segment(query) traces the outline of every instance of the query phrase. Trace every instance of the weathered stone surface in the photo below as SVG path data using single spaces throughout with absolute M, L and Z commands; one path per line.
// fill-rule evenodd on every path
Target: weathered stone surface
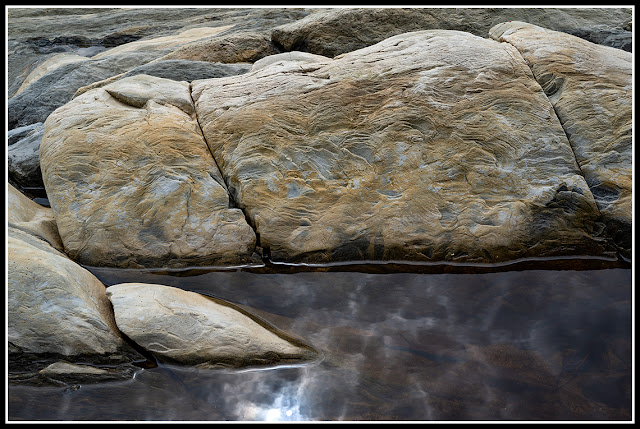
M 15 144 L 34 133 L 39 131 L 39 129 L 43 127 L 43 123 L 41 122 L 36 123 L 12 129 L 7 132 L 7 137 L 8 145 L 10 146 Z
M 17 95 L 28 87 L 32 83 L 48 73 L 52 72 L 63 65 L 73 63 L 87 61 L 89 60 L 89 58 L 75 54 L 69 53 L 60 53 L 62 54 L 57 54 L 49 58 L 45 61 L 37 65 L 37 67 L 32 71 L 28 75 L 13 96 Z
M 121 337 L 114 320 L 109 301 L 106 296 L 104 285 L 89 272 L 32 235 L 27 242 L 19 238 L 24 232 L 15 231 L 7 238 L 8 262 L 7 289 L 8 335 L 10 368 L 28 368 L 42 364 L 49 358 L 58 359 L 63 357 L 71 361 L 82 361 L 96 363 L 127 363 L 141 357 Z
M 322 355 L 311 347 L 281 333 L 226 302 L 177 288 L 152 284 L 126 283 L 108 287 L 107 294 L 113 305 L 116 321 L 119 327 L 127 336 L 152 353 L 162 362 L 193 365 L 203 368 L 259 366 L 307 362 L 319 359 Z
M 177 34 L 173 35 L 135 41 L 118 46 L 99 53 L 92 58 L 97 59 L 105 58 L 111 56 L 119 55 L 125 52 L 150 51 L 164 51 L 171 50 L 181 45 L 201 39 L 213 36 L 231 28 L 232 25 L 217 27 L 203 27 L 187 29 Z
M 631 51 L 632 33 L 625 28 L 631 20 L 632 12 L 630 8 L 466 8 L 448 8 L 428 7 L 426 8 L 337 8 L 321 9 L 296 22 L 285 24 L 274 29 L 271 36 L 274 43 L 286 51 L 300 50 L 331 57 L 368 46 L 392 36 L 407 32 L 431 29 L 445 29 L 469 32 L 477 36 L 486 37 L 490 28 L 499 23 L 512 20 L 518 20 L 577 35 L 591 41 Z
M 181 60 L 157 60 L 131 70 L 131 71 L 99 81 L 78 89 L 73 98 L 91 89 L 102 87 L 106 85 L 122 78 L 142 74 L 179 81 L 185 81 L 190 82 L 194 80 L 232 76 L 248 72 L 251 68 L 251 64 L 247 63 L 226 64 L 222 63 L 215 63 L 203 61 Z
M 73 259 L 87 265 L 124 267 L 206 265 L 246 262 L 254 252 L 255 234 L 247 223 L 241 210 L 231 207 L 228 194 L 215 162 L 206 146 L 191 103 L 189 84 L 143 75 L 137 75 L 85 93 L 57 110 L 47 119 L 40 154 L 44 182 L 67 254 Z
M 327 62 L 313 63 L 277 63 L 240 76 L 192 82 L 192 94 L 206 140 L 236 201 L 242 207 L 259 235 L 259 245 L 268 250 L 275 261 L 325 262 L 343 260 L 398 259 L 460 261 L 497 261 L 521 257 L 603 252 L 591 237 L 598 211 L 551 104 L 515 47 L 456 31 L 433 31 L 403 34 Z
M 7 163 L 9 179 L 23 187 L 44 187 L 41 173 L 39 159 L 39 148 L 44 132 L 44 123 L 38 123 L 33 127 L 29 127 L 30 131 L 22 138 L 7 148 Z
M 278 53 L 278 51 L 267 36 L 257 33 L 244 33 L 226 35 L 223 37 L 212 37 L 205 40 L 196 41 L 176 49 L 161 58 L 162 60 L 175 59 L 230 63 L 247 62 L 254 62 L 269 55 Z
M 296 62 L 303 63 L 311 63 L 326 62 L 332 59 L 319 55 L 318 55 L 297 51 L 290 52 L 287 52 L 271 55 L 255 62 L 251 68 L 251 71 L 255 71 L 275 63 Z
M 24 195 L 10 184 L 7 184 L 7 223 L 10 228 L 15 228 L 28 233 L 44 240 L 57 250 L 63 251 L 63 245 L 58 232 L 54 217 L 53 211 L 34 202 Z
M 36 65 L 51 56 L 64 53 L 86 56 L 96 55 L 107 49 L 129 43 L 177 35 L 193 28 L 233 26 L 226 32 L 269 32 L 273 27 L 305 17 L 311 10 L 299 8 L 195 8 L 191 7 L 177 8 L 37 8 L 19 8 L 9 7 L 7 12 L 8 18 L 8 84 L 9 97 L 13 95 Z
M 158 60 L 136 68 L 126 73 L 123 77 L 127 77 L 142 74 L 179 81 L 186 81 L 190 82 L 195 80 L 233 76 L 248 72 L 251 68 L 251 64 L 247 63 L 240 63 L 230 64 L 200 61 L 186 60 Z
M 49 114 L 59 107 L 70 101 L 78 88 L 85 86 L 96 81 L 102 80 L 126 71 L 155 59 L 159 54 L 154 51 L 147 52 L 143 51 L 139 52 L 133 51 L 101 59 L 70 63 L 63 65 L 48 73 L 29 85 L 26 89 L 8 100 L 8 125 L 10 129 L 45 121 Z
M 570 142 L 581 170 L 609 229 L 610 233 L 627 257 L 631 255 L 632 221 L 632 53 L 591 43 L 580 38 L 521 22 L 506 22 L 491 29 L 491 37 L 514 45 L 526 61 L 551 102 Z

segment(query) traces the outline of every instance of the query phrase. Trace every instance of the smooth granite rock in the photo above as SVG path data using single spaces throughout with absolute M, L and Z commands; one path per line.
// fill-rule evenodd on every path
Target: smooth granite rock
M 509 43 L 518 49 L 547 95 L 566 133 L 580 167 L 581 173 L 585 178 L 612 237 L 626 257 L 630 257 L 632 241 L 632 126 L 633 62 L 631 53 L 616 49 L 591 43 L 580 38 L 521 22 L 506 22 L 491 29 L 491 36 L 500 41 Z
M 202 368 L 233 368 L 304 363 L 321 359 L 321 353 L 297 340 L 280 332 L 258 319 L 226 302 L 177 288 L 152 284 L 126 283 L 110 286 L 107 290 L 107 294 L 113 305 L 117 324 L 126 335 L 163 362 L 190 365 Z
M 205 143 L 193 109 L 188 83 L 142 75 L 138 75 L 117 81 L 104 87 L 86 92 L 50 115 L 45 124 L 45 134 L 39 151 L 44 182 L 66 252 L 74 261 L 93 266 L 140 267 L 169 267 L 247 262 L 254 250 L 255 236 L 241 210 L 231 207 L 225 184 Z
M 599 212 L 553 108 L 518 51 L 510 45 L 456 31 L 435 30 L 401 34 L 369 47 L 317 63 L 279 62 L 237 77 L 192 82 L 192 94 L 204 136 L 236 202 L 245 212 L 257 234 L 259 244 L 274 261 L 322 263 L 347 260 L 401 260 L 483 262 L 510 260 L 521 257 L 603 253 L 601 242 L 593 237 Z

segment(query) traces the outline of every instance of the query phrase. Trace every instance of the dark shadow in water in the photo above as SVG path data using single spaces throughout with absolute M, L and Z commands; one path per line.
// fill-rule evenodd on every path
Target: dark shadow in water
M 558 265 L 547 269 L 496 270 L 470 274 L 465 271 L 392 272 L 376 269 L 267 267 L 221 271 L 191 270 L 174 273 L 90 268 L 107 285 L 125 282 L 155 283 L 178 287 L 231 302 L 321 350 L 326 357 L 322 362 L 306 366 L 244 371 L 209 371 L 163 365 L 140 371 L 133 380 L 66 388 L 15 386 L 9 388 L 9 420 L 183 420 L 187 421 L 322 420 L 625 420 L 631 419 L 631 268 L 603 268 L 592 261 L 570 270 Z

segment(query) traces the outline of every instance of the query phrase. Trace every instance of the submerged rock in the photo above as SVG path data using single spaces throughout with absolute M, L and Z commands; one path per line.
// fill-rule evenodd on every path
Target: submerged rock
M 188 83 L 141 75 L 137 75 L 85 93 L 56 111 L 47 119 L 40 154 L 44 182 L 67 254 L 81 263 L 96 266 L 141 267 L 169 267 L 247 262 L 253 252 L 256 239 L 241 210 L 231 207 L 225 184 L 205 143 L 193 109 Z
M 318 62 L 277 62 L 236 77 L 192 82 L 192 94 L 204 135 L 233 196 L 255 228 L 262 248 L 268 249 L 274 261 L 322 263 L 345 260 L 400 260 L 490 262 L 533 256 L 601 254 L 604 248 L 592 237 L 599 212 L 554 109 L 517 50 L 510 45 L 456 31 L 433 30 L 398 35 L 370 47 Z
M 507 42 L 517 48 L 548 97 L 566 133 L 583 175 L 609 229 L 608 233 L 628 258 L 631 254 L 632 220 L 632 53 L 591 43 L 580 38 L 521 22 L 506 22 L 491 29 L 491 36 L 499 41 Z
M 266 366 L 307 362 L 319 359 L 322 355 L 312 348 L 275 330 L 259 320 L 223 301 L 173 287 L 152 284 L 127 283 L 110 286 L 107 290 L 107 295 L 112 302 L 118 327 L 130 338 L 162 361 L 168 363 L 192 365 L 202 368 L 237 368 L 251 366 Z

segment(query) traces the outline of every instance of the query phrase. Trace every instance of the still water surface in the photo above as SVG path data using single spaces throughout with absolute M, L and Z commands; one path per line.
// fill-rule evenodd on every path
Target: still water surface
M 282 330 L 307 342 L 324 352 L 324 360 L 310 365 L 249 371 L 201 370 L 164 365 L 139 371 L 132 380 L 64 387 L 9 386 L 9 420 L 139 420 L 230 421 L 381 420 L 631 420 L 632 305 L 632 273 L 630 267 L 585 267 L 578 270 L 555 266 L 549 269 L 453 270 L 438 271 L 361 269 L 308 270 L 292 269 L 162 272 L 103 269 L 90 269 L 107 285 L 134 281 L 174 286 L 233 302 Z

